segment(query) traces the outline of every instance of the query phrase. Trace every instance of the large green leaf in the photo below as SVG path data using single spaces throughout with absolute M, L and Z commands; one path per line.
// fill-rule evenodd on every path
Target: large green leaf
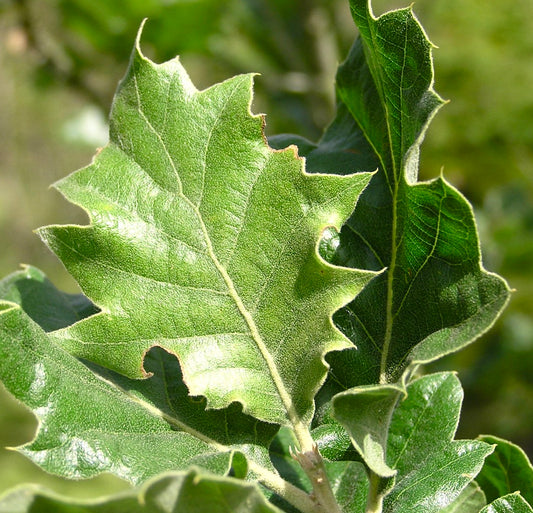
M 484 465 L 476 480 L 483 490 L 486 495 L 488 501 L 492 501 L 501 496 L 518 491 L 531 504 L 533 504 L 533 468 L 527 456 L 521 448 L 510 442 L 493 436 L 484 435 L 477 438 L 487 443 L 495 445 L 495 450 L 486 460 Z
M 367 0 L 351 0 L 352 14 L 361 34 L 337 74 L 337 91 L 340 102 L 337 117 L 317 145 L 288 136 L 272 138 L 272 145 L 297 144 L 307 160 L 307 170 L 311 172 L 349 172 L 379 168 L 362 195 L 353 214 L 343 228 L 338 239 L 329 245 L 336 250 L 323 252 L 335 263 L 361 269 L 386 270 L 375 278 L 350 304 L 335 316 L 336 323 L 358 348 L 329 356 L 327 360 L 333 364 L 330 396 L 337 391 L 359 385 L 394 382 L 410 367 L 431 361 L 461 348 L 476 339 L 490 327 L 508 301 L 509 289 L 501 278 L 483 270 L 474 217 L 470 206 L 463 196 L 441 177 L 429 182 L 417 182 L 419 149 L 428 125 L 444 101 L 433 91 L 432 46 L 410 8 L 393 11 L 375 18 Z
M 262 423 L 242 413 L 239 404 L 233 404 L 226 410 L 205 411 L 205 402 L 189 397 L 187 388 L 181 380 L 180 369 L 176 358 L 160 348 L 152 349 L 145 358 L 145 367 L 153 376 L 145 380 L 132 380 L 94 365 L 91 369 L 54 344 L 48 335 L 14 303 L 0 302 L 0 330 L 2 334 L 0 349 L 0 380 L 15 397 L 30 408 L 40 421 L 35 440 L 17 449 L 49 472 L 72 478 L 88 477 L 105 471 L 113 473 L 135 484 L 166 470 L 182 469 L 194 463 L 221 475 L 230 471 L 243 478 L 249 470 L 245 454 L 252 465 L 263 465 L 270 471 L 267 448 L 276 431 L 275 425 Z
M 248 414 L 270 422 L 304 427 L 312 417 L 314 396 L 326 375 L 325 352 L 352 346 L 333 324 L 330 316 L 359 292 L 375 273 L 334 267 L 320 258 L 316 249 L 322 233 L 329 227 L 340 228 L 369 180 L 369 173 L 343 176 L 306 174 L 294 148 L 275 152 L 266 145 L 262 131 L 263 117 L 250 115 L 252 76 L 239 76 L 203 91 L 196 90 L 177 59 L 158 66 L 143 56 L 137 43 L 128 72 L 114 100 L 109 143 L 89 165 L 59 182 L 56 187 L 71 201 L 83 207 L 90 214 L 90 226 L 51 226 L 39 232 L 101 312 L 53 334 L 54 340 L 71 353 L 132 377 L 147 376 L 142 357 L 156 344 L 178 355 L 190 394 L 206 396 L 208 408 L 222 408 L 237 400 Z
M 265 500 L 255 485 L 233 479 L 214 476 L 205 473 L 198 469 L 192 469 L 185 473 L 170 473 L 150 480 L 141 489 L 123 493 L 116 496 L 89 502 L 63 498 L 45 490 L 34 487 L 21 488 L 12 492 L 0 499 L 0 513 L 165 513 L 203 513 L 209 511 L 209 513 L 275 513 L 280 511 Z
M 372 440 L 367 441 L 361 427 L 366 417 L 362 408 L 368 405 L 368 395 L 356 388 L 339 394 L 334 398 L 334 415 L 346 427 L 356 446 L 363 448 L 362 454 L 367 464 L 378 475 L 384 464 L 395 473 L 394 486 L 383 501 L 383 511 L 390 513 L 404 513 L 422 511 L 426 513 L 437 512 L 455 501 L 464 488 L 473 480 L 481 468 L 485 457 L 493 451 L 491 445 L 478 441 L 453 441 L 458 422 L 462 397 L 462 389 L 456 376 L 450 372 L 425 376 L 414 381 L 407 387 L 407 397 L 398 402 L 389 419 L 386 439 L 372 438 L 373 434 L 370 428 L 366 436 Z M 382 397 L 377 396 L 376 402 L 384 401 Z M 390 476 L 389 472 L 382 472 L 383 477 Z M 397 400 L 400 395 L 394 390 Z M 382 390 L 387 387 L 375 387 Z M 381 446 L 380 451 L 375 448 Z

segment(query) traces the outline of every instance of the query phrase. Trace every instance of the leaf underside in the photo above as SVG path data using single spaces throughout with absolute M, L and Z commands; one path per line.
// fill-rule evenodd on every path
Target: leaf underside
M 146 376 L 142 358 L 152 346 L 161 346 L 178 356 L 190 394 L 206 396 L 209 408 L 222 408 L 238 400 L 246 412 L 265 421 L 289 425 L 309 422 L 313 409 L 313 397 L 326 376 L 325 352 L 351 346 L 330 320 L 333 313 L 360 291 L 374 273 L 333 267 L 318 256 L 317 247 L 322 232 L 329 227 L 340 228 L 371 176 L 366 172 L 348 176 L 307 175 L 293 148 L 275 152 L 266 145 L 262 131 L 262 117 L 250 115 L 252 76 L 239 76 L 200 92 L 196 90 L 177 58 L 157 66 L 142 55 L 137 42 L 128 71 L 115 98 L 111 115 L 110 143 L 95 158 L 92 164 L 55 184 L 64 195 L 89 213 L 90 226 L 50 226 L 38 232 L 102 312 L 52 334 L 53 340 L 73 354 L 132 377 Z
M 242 477 L 248 473 L 243 455 L 258 464 L 270 468 L 267 448 L 277 429 L 275 425 L 263 423 L 242 413 L 242 407 L 235 403 L 225 410 L 206 410 L 204 401 L 190 397 L 181 377 L 180 367 L 175 357 L 157 347 L 147 354 L 145 364 L 153 376 L 145 380 L 132 380 L 92 364 L 84 364 L 53 343 L 44 331 L 27 316 L 17 304 L 2 302 L 0 320 L 3 344 L 0 349 L 2 381 L 11 393 L 30 408 L 39 420 L 39 428 L 34 440 L 17 449 L 49 472 L 70 478 L 85 478 L 104 472 L 111 472 L 133 483 L 139 483 L 163 471 L 184 468 L 194 464 L 216 473 L 226 474 L 232 471 Z M 16 374 L 8 370 L 17 368 Z

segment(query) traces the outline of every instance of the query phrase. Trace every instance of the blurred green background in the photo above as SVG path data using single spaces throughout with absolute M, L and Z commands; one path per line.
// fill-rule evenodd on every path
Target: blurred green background
M 143 17 L 150 18 L 143 35 L 143 52 L 159 62 L 179 54 L 199 89 L 238 73 L 258 71 L 253 111 L 267 113 L 267 134 L 293 132 L 316 140 L 332 116 L 334 107 L 333 78 L 338 63 L 343 59 L 356 33 L 345 0 L 0 0 L 0 277 L 17 269 L 20 263 L 30 263 L 43 269 L 58 286 L 73 292 L 77 286 L 31 230 L 49 223 L 86 222 L 85 215 L 47 187 L 54 181 L 89 162 L 97 147 L 105 144 L 107 114 L 118 79 L 124 74 L 136 32 Z M 533 236 L 533 3 L 529 0 L 515 0 L 502 7 L 481 0 L 418 0 L 414 9 L 435 45 L 436 90 L 451 102 L 436 116 L 423 147 L 420 176 L 426 180 L 443 172 L 473 203 L 480 229 L 485 267 L 506 277 L 516 291 L 508 309 L 492 331 L 469 348 L 438 363 L 434 368 L 457 369 L 465 388 L 465 400 L 458 438 L 488 433 L 511 439 L 533 455 Z M 0 492 L 22 481 L 41 482 L 60 492 L 81 496 L 103 494 L 127 485 L 108 475 L 84 482 L 69 482 L 44 474 L 16 452 L 0 450 Z M 0 390 L 0 446 L 15 446 L 29 440 L 37 424 L 29 414 Z M 375 13 L 403 6 L 408 2 L 374 1 Z

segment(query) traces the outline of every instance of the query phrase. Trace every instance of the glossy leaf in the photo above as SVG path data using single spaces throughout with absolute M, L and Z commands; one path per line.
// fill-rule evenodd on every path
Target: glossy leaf
M 501 496 L 518 491 L 531 504 L 533 504 L 533 468 L 527 456 L 521 448 L 510 442 L 493 436 L 484 435 L 477 438 L 489 444 L 495 444 L 494 452 L 487 458 L 483 467 L 476 480 L 483 490 L 487 497 L 487 501 L 492 501 Z
M 393 11 L 375 18 L 367 0 L 351 0 L 352 14 L 361 34 L 337 74 L 337 93 L 340 100 L 337 117 L 317 145 L 286 136 L 272 139 L 275 145 L 291 142 L 299 145 L 301 154 L 306 155 L 308 172 L 351 172 L 379 168 L 341 232 L 332 262 L 361 269 L 386 270 L 375 278 L 350 304 L 335 316 L 336 322 L 358 349 L 327 357 L 333 365 L 330 396 L 339 391 L 359 385 L 394 382 L 408 369 L 458 350 L 476 339 L 492 325 L 508 301 L 510 289 L 501 278 L 483 270 L 476 227 L 471 207 L 462 195 L 441 177 L 429 182 L 418 182 L 418 155 L 427 127 L 443 102 L 433 89 L 432 46 L 410 8 Z
M 266 145 L 262 131 L 263 118 L 250 114 L 252 76 L 240 76 L 198 92 L 177 59 L 157 66 L 142 55 L 137 43 L 128 72 L 114 100 L 111 118 L 110 143 L 96 156 L 92 164 L 59 182 L 56 187 L 71 201 L 83 207 L 92 219 L 89 226 L 51 226 L 38 232 L 79 283 L 85 294 L 101 309 L 100 313 L 54 333 L 54 339 L 71 353 L 132 377 L 146 377 L 142 358 L 151 347 L 160 345 L 178 356 L 190 394 L 207 397 L 208 408 L 222 408 L 237 400 L 246 412 L 266 421 L 289 425 L 309 423 L 313 410 L 313 397 L 326 376 L 325 352 L 352 346 L 331 322 L 331 315 L 360 291 L 374 273 L 333 267 L 318 256 L 317 247 L 322 232 L 329 226 L 340 228 L 371 176 L 367 174 L 340 176 L 306 174 L 294 148 L 275 152 Z
M 441 513 L 479 513 L 482 508 L 486 505 L 486 500 L 485 495 L 476 482 L 472 482 L 464 489 L 454 502 L 442 510 Z
M 509 494 L 494 501 L 481 510 L 480 513 L 529 513 L 533 512 L 533 509 L 524 498 L 517 493 Z
M 328 477 L 332 485 L 332 488 L 338 503 L 343 513 L 363 513 L 365 509 L 369 487 L 368 477 L 365 468 L 363 464 L 359 462 L 327 462 L 326 467 Z
M 347 391 L 335 396 L 333 403 L 335 416 L 346 428 L 356 444 L 363 448 L 362 456 L 375 473 L 384 464 L 395 472 L 394 487 L 384 499 L 384 512 L 436 512 L 455 501 L 464 488 L 473 480 L 481 468 L 485 457 L 492 452 L 491 446 L 480 441 L 453 441 L 457 426 L 462 398 L 462 389 L 456 376 L 450 372 L 425 376 L 412 382 L 407 388 L 407 398 L 398 401 L 389 418 L 386 436 L 377 441 L 383 444 L 380 451 L 367 451 L 364 442 L 359 441 L 362 435 L 361 422 L 366 417 L 362 409 L 367 403 L 367 393 L 360 394 L 357 389 Z M 377 443 L 374 438 L 371 448 Z M 381 477 L 387 477 L 389 473 L 384 473 Z
M 247 473 L 245 454 L 257 464 L 269 466 L 267 448 L 276 431 L 276 426 L 261 423 L 241 413 L 241 409 L 236 403 L 226 410 L 205 411 L 205 403 L 190 397 L 181 377 L 177 359 L 160 348 L 153 349 L 146 357 L 145 364 L 152 377 L 142 381 L 129 379 L 93 365 L 92 370 L 52 342 L 49 336 L 14 303 L 0 302 L 0 330 L 2 334 L 0 349 L 0 378 L 8 391 L 31 409 L 40 422 L 35 439 L 17 449 L 49 472 L 71 478 L 88 477 L 103 472 L 111 472 L 133 483 L 138 483 L 165 470 L 181 469 L 194 464 L 222 474 L 233 471 L 243 478 Z
M 196 469 L 192 469 L 185 473 L 175 473 L 159 476 L 146 483 L 139 491 L 126 492 L 116 496 L 89 502 L 64 498 L 36 487 L 21 488 L 0 499 L 0 513 L 85 513 L 202 513 L 208 511 L 212 513 L 275 513 L 280 511 L 265 500 L 255 485 L 229 478 L 216 477 Z

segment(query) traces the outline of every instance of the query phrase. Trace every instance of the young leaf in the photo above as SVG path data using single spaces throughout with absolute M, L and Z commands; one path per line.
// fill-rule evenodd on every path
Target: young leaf
M 365 462 L 372 471 L 382 477 L 393 477 L 397 471 L 386 464 L 386 450 L 392 413 L 401 397 L 405 392 L 399 387 L 392 385 L 383 385 L 381 386 L 369 386 L 355 388 L 335 396 L 333 403 L 333 415 L 349 432 L 353 446 L 363 458 Z
M 360 409 L 367 403 L 367 393 L 360 394 L 356 388 L 339 394 L 333 399 L 334 415 L 346 428 L 356 444 L 364 449 L 362 456 L 373 471 L 385 465 L 396 472 L 394 486 L 383 501 L 383 511 L 403 513 L 422 511 L 426 513 L 439 511 L 454 501 L 480 470 L 486 456 L 492 452 L 492 446 L 478 441 L 453 441 L 458 422 L 462 397 L 462 389 L 456 376 L 450 372 L 425 376 L 412 382 L 407 388 L 407 398 L 398 402 L 390 418 L 386 440 L 376 438 L 366 445 L 359 425 L 366 414 Z M 376 443 L 384 443 L 380 451 L 375 450 Z M 373 451 L 365 451 L 368 445 Z M 401 396 L 396 392 L 397 399 Z
M 92 218 L 89 226 L 53 226 L 39 230 L 42 237 L 76 279 L 85 293 L 102 312 L 52 334 L 55 341 L 72 353 L 134 378 L 148 375 L 142 361 L 149 348 L 160 345 L 178 356 L 191 395 L 207 397 L 208 408 L 223 408 L 238 400 L 246 412 L 261 420 L 294 426 L 297 432 L 305 430 L 313 414 L 313 397 L 326 376 L 325 353 L 352 345 L 333 325 L 331 315 L 356 295 L 375 273 L 334 267 L 318 257 L 318 241 L 327 227 L 341 227 L 370 178 L 369 173 L 346 176 L 308 175 L 293 148 L 275 152 L 266 145 L 262 131 L 263 117 L 250 115 L 252 76 L 239 76 L 200 92 L 194 87 L 177 59 L 157 66 L 142 55 L 137 42 L 128 71 L 115 98 L 111 118 L 110 143 L 95 158 L 92 164 L 55 185 L 69 200 L 83 207 Z
M 494 501 L 482 509 L 479 513 L 532 513 L 533 509 L 524 498 L 517 493 L 509 494 Z
M 317 146 L 288 137 L 274 138 L 273 145 L 291 142 L 299 144 L 309 172 L 335 172 L 379 168 L 361 197 L 352 215 L 341 231 L 332 262 L 361 269 L 387 270 L 375 278 L 350 304 L 335 315 L 335 322 L 354 343 L 358 349 L 328 356 L 332 369 L 329 397 L 338 391 L 360 385 L 396 382 L 407 368 L 434 360 L 459 349 L 476 339 L 490 327 L 508 301 L 509 289 L 501 278 L 484 270 L 482 266 L 478 238 L 472 209 L 463 196 L 441 177 L 429 182 L 417 182 L 419 149 L 428 125 L 443 103 L 433 88 L 431 44 L 410 8 L 389 12 L 375 19 L 368 0 L 351 0 L 352 14 L 361 34 L 337 74 L 337 91 L 340 101 L 337 116 Z
M 138 483 L 163 471 L 181 469 L 193 464 L 221 474 L 227 473 L 232 469 L 240 478 L 247 474 L 246 454 L 251 466 L 266 465 L 269 471 L 267 448 L 276 431 L 276 426 L 262 423 L 241 413 L 237 404 L 223 411 L 205 411 L 205 404 L 189 397 L 187 389 L 180 379 L 179 366 L 175 358 L 161 349 L 155 349 L 146 356 L 145 365 L 153 375 L 147 381 L 129 380 L 104 369 L 89 368 L 53 343 L 48 335 L 14 303 L 0 302 L 0 380 L 15 397 L 30 408 L 40 421 L 35 440 L 17 449 L 49 472 L 71 478 L 88 477 L 103 472 L 111 472 L 133 483 Z
M 0 499 L 0 513 L 85 513 L 174 513 L 178 512 L 201 513 L 208 511 L 212 513 L 281 513 L 278 509 L 266 501 L 255 485 L 229 478 L 224 478 L 210 475 L 194 468 L 185 473 L 170 473 L 150 480 L 140 489 L 96 501 L 78 501 L 61 497 L 36 487 L 22 488 L 12 492 Z
M 518 491 L 531 504 L 533 504 L 533 468 L 527 456 L 521 448 L 512 443 L 493 436 L 484 435 L 477 438 L 480 440 L 490 444 L 495 444 L 494 452 L 487 458 L 483 467 L 476 480 L 483 490 L 487 497 L 487 501 L 492 501 L 501 496 Z

